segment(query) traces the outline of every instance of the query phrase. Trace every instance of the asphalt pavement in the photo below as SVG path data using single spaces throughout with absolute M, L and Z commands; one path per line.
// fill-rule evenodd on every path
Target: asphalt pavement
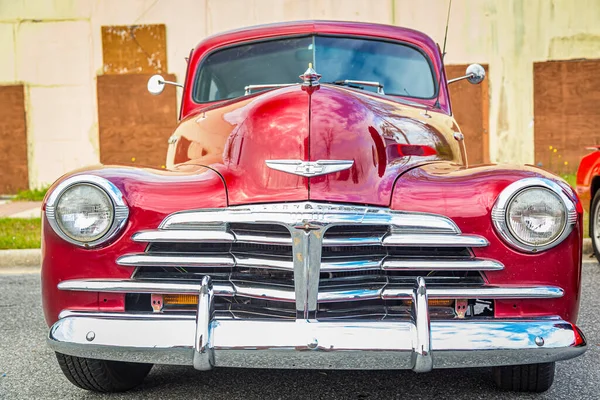
M 103 395 L 84 391 L 70 384 L 61 373 L 53 353 L 46 347 L 45 340 L 47 329 L 42 315 L 40 295 L 39 273 L 16 268 L 4 273 L 0 272 L 0 399 L 139 399 L 305 399 L 513 399 L 600 399 L 600 335 L 598 311 L 600 304 L 600 265 L 587 259 L 583 269 L 582 304 L 578 323 L 588 338 L 589 349 L 584 355 L 576 359 L 557 363 L 556 379 L 552 388 L 542 395 L 528 395 L 500 392 L 494 388 L 490 369 L 438 370 L 425 374 L 418 374 L 408 371 L 337 371 L 218 369 L 208 372 L 197 371 L 190 367 L 164 366 L 154 367 L 142 386 L 124 394 Z

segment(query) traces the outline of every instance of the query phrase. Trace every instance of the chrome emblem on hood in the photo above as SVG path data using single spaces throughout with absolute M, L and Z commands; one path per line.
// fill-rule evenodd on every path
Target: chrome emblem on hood
M 354 163 L 354 160 L 324 160 L 312 161 L 290 160 L 269 160 L 265 162 L 268 167 L 272 169 L 288 173 L 306 177 L 312 177 L 327 174 L 344 170 L 351 168 Z

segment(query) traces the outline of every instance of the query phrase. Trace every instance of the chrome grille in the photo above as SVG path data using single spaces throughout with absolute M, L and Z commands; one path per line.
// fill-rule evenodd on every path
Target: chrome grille
M 207 274 L 214 281 L 217 311 L 225 311 L 236 317 L 243 315 L 272 315 L 276 317 L 306 318 L 352 317 L 406 315 L 410 293 L 418 276 L 425 276 L 429 287 L 454 287 L 465 291 L 485 284 L 480 271 L 503 269 L 498 261 L 475 258 L 469 248 L 487 246 L 485 238 L 473 235 L 463 235 L 453 221 L 440 215 L 394 211 L 382 208 L 336 205 L 304 202 L 298 203 L 246 206 L 175 213 L 165 219 L 157 230 L 137 232 L 132 240 L 149 243 L 145 253 L 122 255 L 116 263 L 137 268 L 132 278 L 138 282 L 199 282 Z
M 487 240 L 481 236 L 463 234 L 449 218 L 433 214 L 409 213 L 381 208 L 301 202 L 293 203 L 244 206 L 180 212 L 167 217 L 156 230 L 136 232 L 132 240 L 149 244 L 144 253 L 122 255 L 116 263 L 133 267 L 131 279 L 74 280 L 59 282 L 59 290 L 125 293 L 127 306 L 144 304 L 149 308 L 151 296 L 178 294 L 199 295 L 203 277 L 210 276 L 213 282 L 215 312 L 219 318 L 294 318 L 298 319 L 359 318 L 406 318 L 416 283 L 427 281 L 429 300 L 460 300 L 462 308 L 465 301 L 479 301 L 492 305 L 495 299 L 554 298 L 563 296 L 562 288 L 550 286 L 515 286 L 497 287 L 485 284 L 481 273 L 504 268 L 498 261 L 474 257 L 470 248 L 487 246 Z M 448 308 L 436 310 L 434 305 L 428 314 L 433 318 L 447 318 L 454 314 Z

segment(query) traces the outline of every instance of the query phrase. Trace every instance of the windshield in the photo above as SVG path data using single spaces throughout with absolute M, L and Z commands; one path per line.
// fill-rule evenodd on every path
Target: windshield
M 305 71 L 309 63 L 322 75 L 321 83 L 330 83 L 342 80 L 375 81 L 383 85 L 386 94 L 418 98 L 432 98 L 435 94 L 435 82 L 430 62 L 422 52 L 410 46 L 392 42 L 346 37 L 311 36 L 307 37 L 282 39 L 250 43 L 217 51 L 207 56 L 199 67 L 194 88 L 194 101 L 201 103 L 229 99 L 244 95 L 246 85 L 288 84 L 299 83 L 299 75 Z

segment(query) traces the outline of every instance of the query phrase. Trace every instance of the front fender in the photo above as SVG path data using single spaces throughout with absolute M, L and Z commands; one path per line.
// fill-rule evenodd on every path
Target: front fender
M 452 219 L 464 233 L 484 236 L 490 242 L 488 247 L 473 249 L 474 256 L 495 259 L 506 265 L 502 271 L 486 271 L 484 278 L 488 284 L 518 285 L 523 284 L 560 286 L 564 291 L 564 296 L 557 299 L 529 300 L 497 300 L 495 307 L 496 317 L 525 317 L 558 315 L 568 321 L 576 322 L 579 306 L 581 273 L 582 211 L 581 204 L 577 205 L 578 219 L 575 227 L 570 235 L 561 243 L 554 248 L 534 254 L 520 252 L 509 247 L 496 232 L 491 219 L 491 211 L 497 197 L 504 188 L 515 181 L 529 177 L 544 177 L 561 183 L 564 188 L 569 187 L 561 179 L 545 171 L 532 167 L 511 168 L 499 166 L 481 166 L 466 169 L 454 164 L 444 163 L 434 163 L 410 170 L 399 178 L 395 185 L 391 209 L 434 213 L 444 215 Z M 571 197 L 578 202 L 577 196 L 571 191 Z
M 226 190 L 220 175 L 210 169 L 199 167 L 187 172 L 181 172 L 121 167 L 102 167 L 93 169 L 84 169 L 63 177 L 50 188 L 49 193 L 61 182 L 69 177 L 83 174 L 100 176 L 114 183 L 123 194 L 130 211 L 129 218 L 126 225 L 119 234 L 105 245 L 91 249 L 82 248 L 69 243 L 59 237 L 50 226 L 44 214 L 42 228 L 42 268 L 41 272 L 43 308 L 47 324 L 52 325 L 58 318 L 58 314 L 66 307 L 74 307 L 81 310 L 97 310 L 122 311 L 124 307 L 124 295 L 102 294 L 100 298 L 97 293 L 58 291 L 57 284 L 63 280 L 83 278 L 129 278 L 134 271 L 129 267 L 117 266 L 116 261 L 117 257 L 127 253 L 145 251 L 145 244 L 133 242 L 131 238 L 132 234 L 142 229 L 155 229 L 166 216 L 176 211 L 200 208 L 221 208 L 227 206 Z

